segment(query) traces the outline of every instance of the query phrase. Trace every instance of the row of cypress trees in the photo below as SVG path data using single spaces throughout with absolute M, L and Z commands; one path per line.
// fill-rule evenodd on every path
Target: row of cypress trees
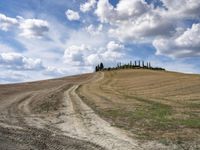
M 95 71 L 97 72 L 98 71 L 108 70 L 109 72 L 109 70 L 124 69 L 145 69 L 160 70 L 165 70 L 164 68 L 156 67 L 152 67 L 150 62 L 140 61 L 141 60 L 137 61 L 133 61 L 135 62 L 130 61 L 130 62 L 126 64 L 122 64 L 121 62 L 116 64 L 118 65 L 115 67 L 111 67 L 105 68 L 102 62 L 95 67 Z
M 128 68 L 152 68 L 151 65 L 151 63 L 150 62 L 146 62 L 146 63 L 143 61 L 139 61 L 141 60 L 137 61 L 133 61 L 135 62 L 130 61 L 130 62 L 126 64 L 118 63 L 116 68 L 123 68 L 121 69 Z

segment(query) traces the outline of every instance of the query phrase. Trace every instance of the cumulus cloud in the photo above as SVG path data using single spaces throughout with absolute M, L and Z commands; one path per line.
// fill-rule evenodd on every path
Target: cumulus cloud
M 79 13 L 70 9 L 68 9 L 65 13 L 67 18 L 69 19 L 67 20 L 74 21 L 81 19 L 80 18 Z
M 38 19 L 24 19 L 20 21 L 20 26 L 18 27 L 22 30 L 22 34 L 21 32 L 20 35 L 25 37 L 28 38 L 39 38 L 43 37 L 45 33 L 49 31 L 49 25 L 47 21 Z
M 18 20 L 15 18 L 8 17 L 3 14 L 0 13 L 0 29 L 4 31 L 8 31 L 8 29 L 14 25 L 17 25 L 18 24 Z
M 98 17 L 99 17 L 101 22 L 107 22 L 113 24 L 119 23 L 122 21 L 124 21 L 133 20 L 147 12 L 152 8 L 144 1 L 142 0 L 136 0 L 132 1 L 128 0 L 120 0 L 115 9 L 109 2 L 109 0 L 99 0 L 97 6 L 97 8 L 95 12 Z
M 86 54 L 85 50 L 86 51 L 89 49 L 84 45 L 79 45 L 81 46 L 73 45 L 69 47 L 65 50 L 64 57 L 64 62 L 70 65 L 83 65 L 84 63 L 84 54 Z
M 88 55 L 87 56 L 85 60 L 86 64 L 93 65 L 95 65 L 102 61 L 102 62 L 109 63 L 110 63 L 117 60 L 118 59 L 124 58 L 122 57 L 125 56 L 125 51 L 124 53 L 125 48 L 123 44 L 118 43 L 114 41 L 109 41 L 111 42 L 108 42 L 105 48 L 100 48 L 95 51 L 96 52 L 91 53 Z
M 169 38 L 170 37 L 164 38 L 159 38 L 154 40 L 153 44 L 154 46 L 157 50 L 157 54 L 170 55 L 168 56 L 175 57 L 187 57 L 196 56 L 200 56 L 200 24 L 193 24 L 192 27 L 184 31 L 180 31 L 180 34 L 177 30 L 177 34 Z
M 187 18 L 191 19 L 191 17 L 194 18 L 198 18 L 199 20 L 200 14 L 200 1 L 198 0 L 186 0 L 178 1 L 166 0 L 162 0 L 163 4 L 168 10 L 168 15 L 172 16 L 170 17 L 175 17 L 180 19 L 181 18 Z
M 39 70 L 44 69 L 44 67 L 41 60 L 39 59 L 34 59 L 27 57 L 20 55 L 22 54 L 10 52 L 8 53 L 1 53 L 0 56 L 0 67 L 2 68 L 6 68 L 16 70 Z
M 80 10 L 83 12 L 87 12 L 91 10 L 91 9 L 95 7 L 96 1 L 97 0 L 89 0 L 83 4 L 80 5 Z
M 173 19 L 168 17 L 165 15 L 166 11 L 160 8 L 156 9 L 152 6 L 142 0 L 137 0 L 133 1 L 127 0 L 120 0 L 115 9 L 111 4 L 110 4 L 108 0 L 100 0 L 98 3 L 97 8 L 95 12 L 99 18 L 102 23 L 109 23 L 111 26 L 111 30 L 110 28 L 109 32 L 111 36 L 119 38 L 121 41 L 142 39 L 159 35 L 163 35 L 170 34 L 174 29 L 174 24 Z
M 21 36 L 23 36 L 27 38 L 40 38 L 44 36 L 46 32 L 50 31 L 49 30 L 49 25 L 47 21 L 39 19 L 24 19 L 23 17 L 19 16 L 18 16 L 15 18 L 7 17 L 6 15 L 2 14 L 0 14 L 0 29 L 6 31 L 8 31 L 10 27 L 14 26 L 21 30 L 20 32 L 19 32 Z
M 143 0 L 136 0 L 132 1 L 128 0 L 120 0 L 115 7 L 110 4 L 109 0 L 99 0 L 97 4 L 97 8 L 95 12 L 102 24 L 109 24 L 110 28 L 108 32 L 110 36 L 116 38 L 122 42 L 126 43 L 131 41 L 144 42 L 153 42 L 153 44 L 157 50 L 157 54 L 164 54 L 168 56 L 174 57 L 178 57 L 195 56 L 199 55 L 199 40 L 198 36 L 199 32 L 199 25 L 193 24 L 191 28 L 181 32 L 179 30 L 179 26 L 184 25 L 185 19 L 195 19 L 199 20 L 200 15 L 200 1 L 196 0 L 170 1 L 172 0 L 161 0 L 163 6 L 155 7 Z M 183 30 L 185 30 L 183 26 Z
M 94 65 L 98 64 L 102 61 L 101 54 L 95 53 L 96 54 L 91 54 L 86 57 L 86 63 L 89 65 Z
M 115 19 L 116 17 L 115 10 L 114 12 L 114 7 L 110 4 L 108 0 L 99 0 L 97 4 L 97 10 L 96 8 L 95 12 L 99 18 L 102 23 L 110 22 L 108 21 L 111 19 Z
M 95 27 L 95 26 L 91 24 L 90 26 L 89 24 L 89 26 L 85 28 L 88 33 L 94 36 L 97 35 L 98 35 L 102 32 L 103 28 L 103 25 L 101 24 L 97 27 Z
M 200 15 L 198 15 L 200 11 L 200 1 L 196 0 L 189 0 L 191 1 L 186 0 L 180 1 L 162 0 L 164 7 L 154 7 L 143 0 L 136 0 L 132 1 L 128 0 L 121 0 L 114 8 L 109 2 L 109 0 L 99 0 L 97 5 L 96 14 L 99 18 L 102 23 L 108 23 L 112 26 L 109 32 L 111 36 L 118 38 L 122 41 L 133 40 L 142 40 L 150 38 L 157 36 L 168 36 L 174 33 L 180 21 L 184 19 L 189 19 L 194 18 L 199 19 Z
M 102 62 L 109 63 L 116 60 L 116 59 L 121 58 L 123 57 L 125 53 L 124 52 L 125 48 L 124 45 L 115 41 L 110 41 L 103 47 L 93 48 L 89 46 L 83 45 L 72 45 L 68 47 L 65 51 L 64 56 L 64 62 L 69 65 L 74 66 L 93 66 L 97 64 L 102 61 Z
M 101 54 L 101 56 L 103 59 L 104 60 L 114 61 L 114 60 L 122 58 L 124 55 L 124 50 L 123 52 L 124 48 L 124 45 L 121 44 L 114 41 L 110 41 L 107 45 L 106 47 L 106 51 L 105 52 Z
M 110 41 L 107 45 L 107 50 L 110 51 L 120 51 L 124 49 L 124 45 L 117 43 L 114 41 Z

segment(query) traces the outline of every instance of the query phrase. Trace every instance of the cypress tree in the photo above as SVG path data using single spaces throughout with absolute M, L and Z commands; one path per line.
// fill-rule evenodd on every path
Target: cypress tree
M 100 64 L 100 70 L 103 70 L 104 68 L 104 66 L 102 62 Z
M 96 65 L 95 70 L 96 73 L 98 71 L 98 67 Z
M 132 68 L 132 61 L 130 61 L 130 68 Z

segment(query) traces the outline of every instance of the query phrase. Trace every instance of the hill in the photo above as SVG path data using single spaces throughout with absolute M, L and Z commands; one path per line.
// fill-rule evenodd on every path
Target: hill
M 105 71 L 50 80 L 18 84 L 0 85 L 0 149 L 82 149 L 118 149 L 122 150 L 135 149 L 199 149 L 200 133 L 200 76 L 198 75 L 191 75 L 162 71 L 157 71 L 141 69 L 136 70 L 130 69 L 122 69 L 124 70 Z
M 200 75 L 193 75 L 171 72 L 156 71 L 140 69 L 138 70 L 127 69 L 125 70 L 118 70 L 104 73 L 104 79 L 97 82 L 91 82 L 80 87 L 79 89 L 79 93 L 84 101 L 89 105 L 102 117 L 108 121 L 114 126 L 120 127 L 132 132 L 134 137 L 135 136 L 140 139 L 145 139 L 158 140 L 163 143 L 168 144 L 172 142 L 178 144 L 186 145 L 191 142 L 196 141 L 198 144 L 200 137 Z

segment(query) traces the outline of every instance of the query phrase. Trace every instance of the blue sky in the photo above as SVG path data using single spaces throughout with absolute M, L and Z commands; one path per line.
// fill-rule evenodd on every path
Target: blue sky
M 82 73 L 91 72 L 94 70 L 94 66 L 100 62 L 104 62 L 107 66 L 114 65 L 120 61 L 125 63 L 131 60 L 140 60 L 151 61 L 154 66 L 164 67 L 169 70 L 187 73 L 200 73 L 200 16 L 200 0 L 184 0 L 180 1 L 162 0 L 80 0 L 74 0 L 70 1 L 62 0 L 57 1 L 53 0 L 20 0 L 16 1 L 10 0 L 5 1 L 0 1 L 0 83 L 9 83 L 31 81 L 58 77 Z

